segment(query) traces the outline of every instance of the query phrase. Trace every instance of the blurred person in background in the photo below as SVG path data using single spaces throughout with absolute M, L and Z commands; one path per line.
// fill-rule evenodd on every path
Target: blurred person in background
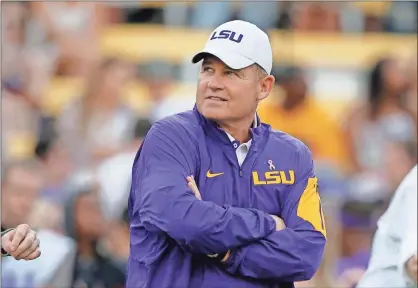
M 103 211 L 106 220 L 118 222 L 121 218 L 124 210 L 127 204 L 126 199 L 128 198 L 131 181 L 132 164 L 138 149 L 141 145 L 143 140 L 151 127 L 151 123 L 146 119 L 138 119 L 135 125 L 133 134 L 127 149 L 105 160 L 97 166 L 96 174 L 98 182 L 100 186 L 100 194 Z
M 253 23 L 264 30 L 268 30 L 274 28 L 279 17 L 280 7 L 279 3 L 275 1 L 253 1 L 255 2 L 247 1 L 243 2 L 225 1 L 215 2 L 201 1 L 197 1 L 192 9 L 191 20 L 191 25 L 193 28 L 208 29 L 212 29 L 225 22 L 235 19 L 246 21 Z
M 341 227 L 340 242 L 341 247 L 340 258 L 336 258 L 336 267 L 335 276 L 336 278 L 335 287 L 348 288 L 354 287 L 361 278 L 367 268 L 370 257 L 370 250 L 373 234 L 375 230 L 376 217 L 375 215 L 384 203 L 383 199 L 379 199 L 380 195 L 375 193 L 372 199 L 364 199 L 359 192 L 356 197 L 349 197 L 345 199 L 340 214 Z M 363 190 L 362 192 L 368 192 Z
M 359 288 L 374 287 L 416 287 L 418 274 L 417 267 L 417 194 L 417 167 L 416 165 L 406 176 L 396 191 L 392 199 L 388 208 L 378 222 L 378 228 L 373 241 L 371 260 L 365 274 L 357 287 Z
M 108 232 L 103 242 L 107 250 L 112 251 L 110 256 L 114 262 L 121 270 L 126 272 L 128 260 L 129 259 L 130 247 L 129 219 L 127 206 L 120 216 L 120 218 L 110 224 Z
M 362 10 L 364 26 L 363 29 L 364 32 L 382 32 L 386 29 L 385 25 L 384 16 L 385 14 L 392 4 L 388 1 L 373 1 L 368 2 L 364 1 L 365 2 L 357 2 L 353 4 Z
M 399 61 L 391 58 L 384 58 L 376 63 L 369 74 L 369 92 L 367 102 L 359 107 L 355 107 L 349 114 L 344 128 L 347 134 L 347 143 L 356 173 L 370 173 L 377 174 L 387 181 L 393 191 L 411 168 L 416 162 L 416 132 L 416 123 L 412 114 L 405 106 L 403 102 L 407 86 L 407 82 L 400 68 Z M 389 163 L 397 165 L 384 165 Z
M 406 67 L 408 78 L 408 86 L 407 91 L 405 97 L 405 105 L 411 112 L 415 118 L 415 122 L 417 122 L 418 116 L 418 110 L 417 112 L 418 106 L 418 71 L 417 64 L 418 66 L 418 61 L 417 57 L 413 57 L 415 58 L 409 59 L 409 60 Z
M 129 254 L 129 221 L 127 213 L 127 199 L 129 195 L 129 190 L 131 182 L 131 175 L 133 160 L 137 151 L 146 135 L 151 127 L 151 123 L 145 119 L 138 119 L 135 126 L 133 135 L 129 149 L 103 161 L 97 168 L 97 178 L 100 188 L 101 205 L 104 217 L 107 222 L 108 232 L 105 237 L 104 241 L 108 250 L 112 252 L 112 256 L 115 261 L 125 272 Z
M 37 144 L 35 150 L 35 154 L 40 163 L 40 172 L 44 180 L 44 184 L 40 194 L 34 203 L 34 208 L 31 217 L 32 219 L 31 224 L 38 228 L 50 229 L 60 233 L 62 233 L 63 207 L 65 196 L 64 186 L 72 171 L 72 165 L 68 153 L 64 150 L 63 146 L 58 144 L 56 137 L 53 136 L 46 139 L 40 139 Z
M 149 63 L 147 63 L 143 69 L 140 69 L 140 73 L 141 81 L 143 81 L 147 90 L 148 99 L 149 103 L 149 115 L 147 115 L 152 123 L 153 122 L 158 119 L 157 118 L 156 114 L 159 114 L 160 106 L 164 105 L 165 101 L 170 95 L 171 90 L 174 84 L 173 73 L 174 75 L 173 67 L 168 63 L 161 61 L 154 60 Z
M 292 29 L 303 31 L 320 31 L 335 32 L 340 30 L 339 13 L 337 4 L 330 2 L 327 3 L 323 2 L 299 2 L 297 3 L 293 3 L 291 15 Z
M 132 144 L 132 148 L 135 152 L 136 153 L 138 148 L 140 147 L 148 132 L 151 128 L 152 124 L 149 120 L 141 118 L 137 120 L 133 130 Z
M 23 143 L 29 148 L 31 143 L 38 128 L 38 122 L 41 115 L 40 110 L 41 91 L 44 87 L 45 81 L 49 76 L 43 68 L 44 63 L 37 57 L 32 54 L 33 50 L 27 40 L 26 31 L 28 27 L 28 22 L 29 14 L 25 3 L 11 2 L 6 3 L 2 3 L 1 19 L 2 39 L 1 87 L 2 91 L 2 119 L 1 123 L 2 131 L 2 142 L 4 146 L 2 153 L 3 160 L 9 161 L 13 161 L 21 157 L 25 157 L 26 151 L 22 154 L 16 155 L 14 147 Z
M 239 2 L 227 0 L 218 2 L 202 1 L 197 1 L 191 5 L 188 3 L 166 3 L 163 8 L 163 24 L 169 26 L 189 26 L 199 29 L 212 29 L 224 22 L 234 19 L 239 19 L 253 23 L 262 29 L 266 30 L 274 28 L 279 19 L 281 4 L 275 1 L 255 1 L 253 2 L 249 1 Z
M 96 165 L 103 160 L 125 149 L 130 137 L 134 123 L 135 118 L 135 114 L 133 110 L 124 104 L 123 97 L 126 86 L 133 78 L 133 66 L 129 63 L 117 58 L 107 58 L 102 60 L 87 80 L 87 86 L 81 98 L 78 97 L 66 106 L 62 112 L 58 121 L 57 129 L 59 136 L 59 141 L 70 154 L 71 159 L 73 159 L 75 167 Z
M 1 205 L 2 221 L 1 226 L 3 231 L 4 230 L 17 227 L 20 223 L 29 223 L 30 221 L 29 216 L 33 208 L 33 204 L 39 195 L 43 185 L 41 176 L 39 173 L 39 163 L 35 160 L 24 160 L 24 161 L 8 163 L 7 165 L 2 164 L 2 198 Z
M 42 166 L 41 168 L 45 181 L 42 196 L 53 203 L 62 204 L 64 196 L 62 192 L 64 184 L 73 171 L 71 161 L 67 152 L 60 143 L 58 143 L 56 138 L 40 140 L 35 149 L 35 154 L 38 158 Z
M 301 68 L 296 67 L 286 69 L 283 74 L 278 76 L 278 83 L 283 91 L 283 98 L 278 101 L 272 101 L 265 104 L 261 104 L 258 110 L 260 117 L 274 129 L 280 130 L 300 139 L 309 147 L 312 152 L 314 158 L 317 162 L 328 166 L 342 174 L 350 170 L 350 162 L 343 132 L 338 122 L 336 122 L 316 100 L 308 95 L 308 85 L 305 79 L 304 73 Z
M 58 2 L 31 2 L 30 5 L 33 17 L 32 17 L 30 34 L 33 42 L 39 45 L 47 45 L 55 52 L 56 58 L 56 72 L 61 75 L 86 76 L 99 55 L 99 36 L 109 19 L 106 14 L 107 11 L 105 5 L 92 2 L 83 2 L 62 1 Z
M 110 251 L 106 251 L 100 244 L 104 236 L 108 233 L 106 223 L 103 217 L 100 205 L 98 187 L 93 175 L 89 172 L 80 171 L 72 178 L 67 187 L 68 198 L 65 204 L 65 231 L 68 236 L 74 239 L 77 247 L 77 251 L 73 275 L 73 279 L 71 287 L 85 287 L 89 288 L 98 287 L 124 287 L 125 277 L 125 272 L 118 264 L 113 261 L 111 256 L 109 255 Z
M 30 40 L 30 36 L 29 32 L 31 15 L 27 3 L 11 2 L 3 3 L 2 16 L 2 59 L 2 81 L 3 89 L 24 100 L 33 108 L 39 108 L 43 89 L 51 75 L 49 68 L 52 62 L 53 56 L 49 54 L 49 59 L 45 59 L 45 48 L 35 46 Z
M 386 15 L 386 31 L 394 33 L 417 33 L 418 27 L 417 28 L 418 15 L 418 2 L 414 1 L 391 1 L 390 4 L 391 8 Z

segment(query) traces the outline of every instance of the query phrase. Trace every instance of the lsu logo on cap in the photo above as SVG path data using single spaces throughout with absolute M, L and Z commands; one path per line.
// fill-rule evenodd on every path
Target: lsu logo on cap
M 210 40 L 221 39 L 227 39 L 234 42 L 239 43 L 241 42 L 243 38 L 243 34 L 238 34 L 238 36 L 237 37 L 237 33 L 229 30 L 222 30 L 217 36 L 217 31 L 214 31 L 210 39 Z

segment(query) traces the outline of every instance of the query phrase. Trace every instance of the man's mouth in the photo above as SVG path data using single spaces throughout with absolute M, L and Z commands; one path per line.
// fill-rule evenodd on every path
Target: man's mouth
M 227 100 L 220 97 L 214 96 L 211 96 L 207 97 L 207 99 L 217 101 L 227 101 Z

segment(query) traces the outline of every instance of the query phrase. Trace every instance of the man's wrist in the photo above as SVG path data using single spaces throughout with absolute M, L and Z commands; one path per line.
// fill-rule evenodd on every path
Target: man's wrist
M 222 263 L 227 261 L 230 256 L 230 250 L 228 250 L 225 254 L 225 256 L 223 257 L 221 261 Z
M 206 255 L 209 257 L 213 259 L 217 262 L 225 262 L 228 258 L 230 254 L 229 249 L 228 251 L 221 253 L 216 254 L 212 254 Z

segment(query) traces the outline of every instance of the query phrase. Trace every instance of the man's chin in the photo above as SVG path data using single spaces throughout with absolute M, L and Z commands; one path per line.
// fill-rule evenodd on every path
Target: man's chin
M 206 119 L 214 121 L 221 121 L 227 118 L 224 112 L 217 109 L 213 109 L 209 108 L 207 109 L 203 109 L 200 112 Z

